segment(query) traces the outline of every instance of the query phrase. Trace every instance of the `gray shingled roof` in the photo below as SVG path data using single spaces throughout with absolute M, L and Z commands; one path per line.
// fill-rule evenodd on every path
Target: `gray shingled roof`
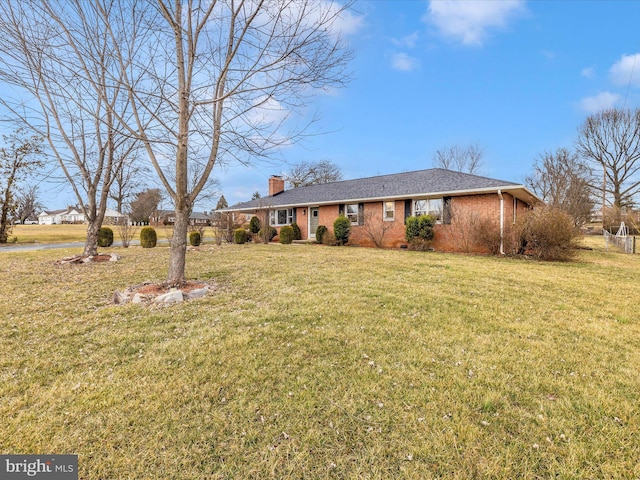
M 436 196 L 469 194 L 473 193 L 492 192 L 500 190 L 509 191 L 517 197 L 529 203 L 538 199 L 521 184 L 442 169 L 424 170 L 342 181 L 325 184 L 307 186 L 284 191 L 278 194 L 234 205 L 220 211 L 249 211 L 262 208 L 287 207 L 341 203 Z

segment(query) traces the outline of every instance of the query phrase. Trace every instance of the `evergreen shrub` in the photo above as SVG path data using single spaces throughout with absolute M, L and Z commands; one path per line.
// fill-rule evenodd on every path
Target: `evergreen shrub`
M 154 248 L 157 244 L 157 233 L 153 227 L 148 226 L 142 228 L 140 232 L 140 243 L 143 248 Z
M 234 243 L 237 244 L 245 244 L 247 241 L 247 232 L 246 230 L 242 228 L 237 228 L 239 229 L 234 230 Z
M 110 247 L 113 243 L 114 238 L 114 234 L 112 229 L 107 227 L 100 227 L 98 234 L 98 238 L 97 242 L 99 247 Z
M 261 229 L 261 224 L 260 220 L 257 216 L 253 216 L 250 220 L 249 225 L 249 231 L 253 234 L 257 234 Z
M 328 230 L 326 226 L 322 225 L 319 225 L 316 229 L 315 235 L 317 244 L 318 243 L 323 243 L 323 238 L 325 234 L 326 234 Z
M 198 231 L 194 231 L 189 233 L 189 245 L 198 247 L 201 243 L 201 235 Z
M 351 223 L 349 219 L 345 216 L 341 214 L 334 222 L 334 234 L 337 245 L 344 245 L 348 243 L 350 233 L 351 229 Z
M 281 244 L 290 244 L 293 242 L 294 238 L 294 230 L 292 226 L 286 225 L 288 226 L 285 226 L 281 227 L 279 235 L 279 240 Z
M 301 240 L 302 238 L 301 230 L 300 229 L 296 222 L 293 222 L 291 225 L 292 228 L 294 233 L 293 240 Z

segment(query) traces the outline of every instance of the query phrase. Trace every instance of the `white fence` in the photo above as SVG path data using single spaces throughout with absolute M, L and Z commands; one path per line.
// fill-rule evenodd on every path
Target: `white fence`
M 604 235 L 607 248 L 611 244 L 612 244 L 623 250 L 626 253 L 635 253 L 635 236 L 628 235 L 612 234 L 605 230 L 603 230 L 603 235 Z

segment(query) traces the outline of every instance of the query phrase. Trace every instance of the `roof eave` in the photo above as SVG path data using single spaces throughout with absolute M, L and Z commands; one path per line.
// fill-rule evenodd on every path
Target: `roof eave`
M 510 184 L 508 185 L 463 190 L 432 192 L 427 193 L 425 192 L 411 193 L 399 195 L 369 197 L 363 198 L 352 198 L 322 201 L 313 201 L 292 203 L 273 205 L 269 205 L 266 201 L 260 205 L 241 208 L 229 207 L 216 211 L 222 213 L 233 213 L 231 212 L 246 213 L 253 212 L 259 210 L 266 210 L 274 208 L 295 208 L 313 206 L 319 206 L 332 205 L 340 203 L 353 203 L 387 201 L 398 200 L 410 198 L 425 198 L 434 197 L 474 195 L 496 193 L 499 191 L 514 193 L 523 192 L 519 195 L 514 196 L 530 204 L 543 201 L 524 185 Z

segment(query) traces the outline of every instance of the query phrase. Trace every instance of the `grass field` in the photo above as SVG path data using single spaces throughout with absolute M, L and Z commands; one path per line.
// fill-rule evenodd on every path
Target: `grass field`
M 511 479 L 640 478 L 640 327 L 636 286 L 640 283 L 640 257 L 604 250 L 601 239 L 591 239 L 594 251 L 582 251 L 577 262 L 557 264 L 502 258 L 306 245 L 207 245 L 188 252 L 188 277 L 216 282 L 218 291 L 206 299 L 164 308 L 110 305 L 114 290 L 142 282 L 163 280 L 169 249 L 112 249 L 123 256 L 118 263 L 56 266 L 54 260 L 81 250 L 0 253 L 4 300 L 0 305 L 0 451 L 4 453 L 78 453 L 81 479 L 294 479 L 484 478 Z
M 16 244 L 51 243 L 59 243 L 82 242 L 86 240 L 87 224 L 62 224 L 60 225 L 16 225 L 12 227 L 8 245 Z M 172 234 L 172 226 L 162 226 L 156 228 L 158 239 L 169 239 Z M 117 243 L 120 239 L 117 226 L 107 226 L 114 231 L 114 239 Z M 205 229 L 205 240 L 213 238 L 213 232 L 211 228 Z M 141 227 L 133 227 L 137 232 L 135 239 L 139 238 L 139 231 Z
M 16 243 L 20 244 L 29 243 L 55 243 L 84 242 L 86 238 L 87 226 L 83 224 L 73 225 L 69 224 L 59 225 L 13 225 L 9 239 L 10 243 Z

